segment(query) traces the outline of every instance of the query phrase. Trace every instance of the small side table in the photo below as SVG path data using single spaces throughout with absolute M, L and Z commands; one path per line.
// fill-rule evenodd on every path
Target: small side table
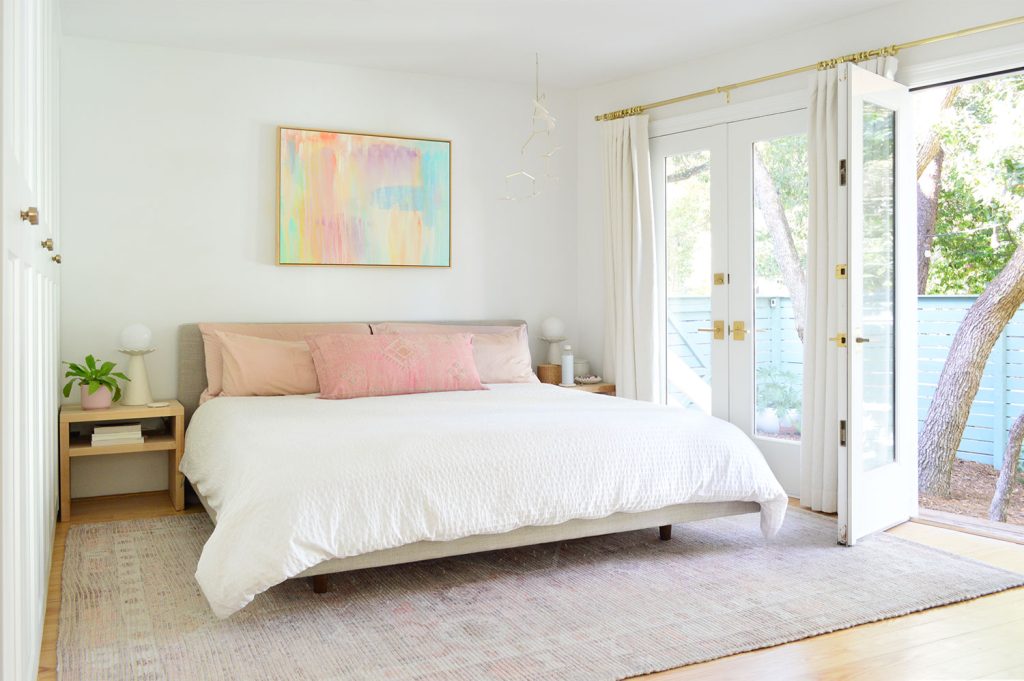
M 184 510 L 184 476 L 178 471 L 184 448 L 184 407 L 178 400 L 166 400 L 169 405 L 162 407 L 112 405 L 109 409 L 84 410 L 78 405 L 66 405 L 61 408 L 59 420 L 60 455 L 60 521 L 67 521 L 71 518 L 70 461 L 72 457 L 121 454 L 152 451 L 166 451 L 168 460 L 168 479 L 170 500 L 175 510 Z M 165 431 L 157 434 L 148 435 L 143 443 L 103 445 L 92 446 L 90 435 L 71 437 L 71 424 L 95 424 L 113 421 L 131 421 L 151 418 L 164 418 L 167 424 Z
M 587 384 L 577 384 L 573 386 L 563 386 L 567 389 L 571 389 L 611 396 L 616 396 L 616 387 L 614 383 L 603 383 Z

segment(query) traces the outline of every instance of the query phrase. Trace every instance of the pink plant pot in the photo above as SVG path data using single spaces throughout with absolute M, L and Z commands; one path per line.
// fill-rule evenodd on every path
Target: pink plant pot
M 107 388 L 102 386 L 93 393 L 89 395 L 89 389 L 87 385 L 81 386 L 81 405 L 84 410 L 106 409 L 112 405 L 112 392 Z

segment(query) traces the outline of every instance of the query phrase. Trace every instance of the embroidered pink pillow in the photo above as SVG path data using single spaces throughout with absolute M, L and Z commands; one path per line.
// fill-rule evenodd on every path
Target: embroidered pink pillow
M 319 381 L 321 398 L 334 399 L 419 393 L 484 389 L 480 381 L 473 357 L 472 334 L 442 334 L 366 336 L 343 334 L 313 334 L 306 337 Z
M 287 341 L 262 338 L 220 331 L 215 331 L 221 346 L 222 362 L 222 396 L 263 396 L 309 394 L 319 392 L 316 372 L 308 345 L 305 341 Z

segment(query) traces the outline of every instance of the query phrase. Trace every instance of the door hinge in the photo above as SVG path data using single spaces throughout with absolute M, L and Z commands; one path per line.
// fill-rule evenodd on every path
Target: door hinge
M 839 182 L 840 186 L 846 186 L 847 182 L 847 159 L 841 159 L 839 163 Z
M 847 420 L 840 420 L 839 425 L 839 442 L 840 446 L 846 446 L 847 442 Z

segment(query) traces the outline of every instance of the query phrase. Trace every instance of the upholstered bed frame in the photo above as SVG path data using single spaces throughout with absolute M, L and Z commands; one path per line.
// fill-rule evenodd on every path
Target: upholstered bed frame
M 311 577 L 314 591 L 321 593 L 328 589 L 327 575 L 334 573 L 549 542 L 562 541 L 584 537 L 658 527 L 660 539 L 669 541 L 673 524 L 761 511 L 757 502 L 714 502 L 681 504 L 638 513 L 617 513 L 598 519 L 578 519 L 556 525 L 524 527 L 504 534 L 476 535 L 445 542 L 424 541 L 352 557 L 329 560 L 307 569 L 296 577 Z M 198 406 L 200 395 L 207 385 L 202 337 L 197 324 L 186 324 L 178 328 L 178 399 L 184 405 L 186 425 Z M 482 321 L 452 321 L 430 322 L 436 324 L 512 326 L 526 323 L 519 320 L 486 320 Z M 194 490 L 215 524 L 216 514 L 199 490 Z

